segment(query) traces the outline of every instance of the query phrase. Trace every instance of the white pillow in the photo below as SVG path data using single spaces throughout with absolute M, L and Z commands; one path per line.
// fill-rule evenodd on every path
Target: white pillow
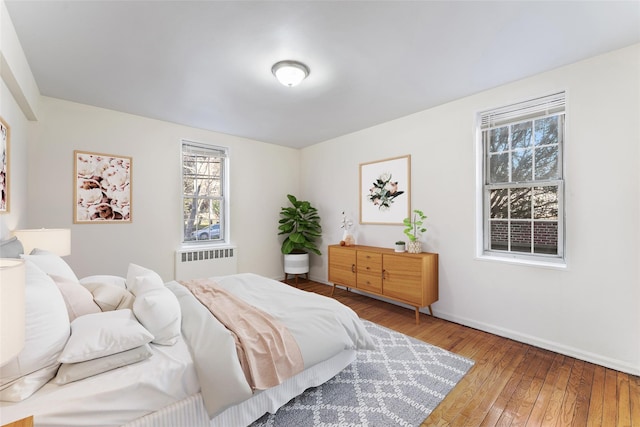
M 142 361 L 151 357 L 152 353 L 148 344 L 111 355 L 76 363 L 62 364 L 59 369 L 54 382 L 60 385 L 79 380 L 105 372 L 124 366 Z
M 75 319 L 71 324 L 71 335 L 58 360 L 63 363 L 77 363 L 110 355 L 135 348 L 153 341 L 153 335 L 142 326 L 135 318 L 130 309 L 124 309 L 85 315 Z
M 80 284 L 84 285 L 88 283 L 100 283 L 114 285 L 126 290 L 126 279 L 123 277 L 112 275 L 93 275 L 89 276 L 83 278 L 79 280 Z
M 53 275 L 49 276 L 54 280 L 64 299 L 70 321 L 85 314 L 98 313 L 102 311 L 100 307 L 95 303 L 91 292 L 77 282 L 71 280 L 64 277 Z
M 102 311 L 108 311 L 129 308 L 127 309 L 132 309 L 135 298 L 133 294 L 127 290 L 119 286 L 109 283 L 97 283 L 84 283 L 84 287 L 92 294 L 94 302 L 99 306 Z
M 46 274 L 30 261 L 26 259 L 25 314 L 26 327 L 25 332 L 25 344 L 23 349 L 15 359 L 0 367 L 0 400 L 15 402 L 27 398 L 53 377 L 59 365 L 57 360 L 67 341 L 70 332 L 68 315 L 64 300 L 53 279 Z
M 133 306 L 133 311 L 135 315 L 145 328 L 153 334 L 154 338 L 153 343 L 163 345 L 174 345 L 177 341 L 181 333 L 181 312 L 180 305 L 175 295 L 168 289 L 164 287 L 163 288 L 150 290 L 136 297 Z M 144 280 L 139 277 L 138 280 Z
M 39 267 L 43 271 L 48 274 L 64 277 L 74 281 L 78 283 L 78 278 L 68 264 L 59 256 L 53 253 L 39 249 L 33 249 L 30 255 L 21 255 L 21 258 L 31 261 Z
M 151 270 L 132 263 L 128 266 L 127 280 L 126 278 L 127 288 L 136 296 L 153 289 L 165 288 L 164 283 L 161 277 L 155 272 Z

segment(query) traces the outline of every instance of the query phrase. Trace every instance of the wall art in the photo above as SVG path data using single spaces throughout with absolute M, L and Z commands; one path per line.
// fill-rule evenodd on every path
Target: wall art
M 74 223 L 127 223 L 132 221 L 131 209 L 132 201 L 132 157 L 86 152 L 75 150 L 74 155 Z
M 9 212 L 9 182 L 10 178 L 9 174 L 10 158 L 10 128 L 6 121 L 0 116 L 0 153 L 1 157 L 0 162 L 0 214 Z
M 360 205 L 360 223 L 379 224 L 402 224 L 404 219 L 410 215 L 410 155 L 409 155 L 372 162 L 360 164 L 360 185 L 359 189 Z

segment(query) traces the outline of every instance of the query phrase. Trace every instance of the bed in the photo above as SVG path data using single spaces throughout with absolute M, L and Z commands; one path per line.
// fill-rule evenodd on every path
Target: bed
M 239 359 L 233 334 L 212 315 L 185 283 L 171 282 L 163 283 L 157 273 L 132 263 L 126 277 L 94 276 L 78 279 L 62 258 L 45 251 L 35 251 L 24 256 L 27 272 L 26 304 L 27 312 L 27 334 L 25 347 L 15 362 L 0 367 L 0 426 L 33 414 L 36 426 L 247 426 L 267 412 L 273 412 L 306 389 L 324 383 L 351 363 L 359 351 L 373 348 L 372 341 L 355 313 L 335 300 L 294 288 L 274 280 L 249 273 L 208 278 L 205 282 L 266 313 L 293 336 L 303 359 L 301 370 L 264 390 L 250 386 Z M 5 249 L 0 256 L 7 257 Z

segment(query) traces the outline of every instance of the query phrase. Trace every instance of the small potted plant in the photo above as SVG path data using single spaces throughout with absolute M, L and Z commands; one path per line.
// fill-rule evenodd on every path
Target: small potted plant
M 405 252 L 405 242 L 400 240 L 395 242 L 395 252 Z
M 415 209 L 412 216 L 404 219 L 403 222 L 405 228 L 403 232 L 410 239 L 406 250 L 410 253 L 418 253 L 422 252 L 422 246 L 419 240 L 420 236 L 427 230 L 423 225 L 424 220 L 427 218 L 421 210 Z
M 321 256 L 321 253 L 315 242 L 321 236 L 322 230 L 320 223 L 320 217 L 316 208 L 311 205 L 308 201 L 299 200 L 294 196 L 289 194 L 287 197 L 291 206 L 281 207 L 278 231 L 278 235 L 286 235 L 281 247 L 281 251 L 284 255 L 284 263 L 285 279 L 287 273 L 294 274 L 306 274 L 309 270 L 309 251 Z

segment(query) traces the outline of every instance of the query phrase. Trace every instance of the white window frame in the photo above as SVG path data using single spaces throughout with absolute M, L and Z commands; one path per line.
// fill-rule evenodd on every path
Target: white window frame
M 477 223 L 476 254 L 479 259 L 493 260 L 523 264 L 566 268 L 566 222 L 564 201 L 565 193 L 565 177 L 564 154 L 566 142 L 566 93 L 563 91 L 546 96 L 482 112 L 477 115 L 476 140 L 477 166 Z M 509 182 L 498 184 L 491 184 L 487 178 L 489 171 L 487 148 L 484 142 L 483 133 L 489 129 L 546 117 L 563 114 L 564 118 L 563 138 L 559 143 L 558 162 L 559 174 L 557 178 L 536 181 L 512 182 L 510 175 Z M 498 188 L 511 188 L 538 187 L 542 185 L 547 186 L 558 186 L 558 218 L 557 223 L 558 231 L 557 254 L 547 254 L 506 250 L 496 250 L 490 248 L 490 190 Z M 508 163 L 511 165 L 511 152 Z M 532 217 L 531 222 L 537 221 Z M 511 244 L 511 237 L 507 241 Z
M 196 246 L 200 247 L 207 246 L 214 247 L 230 244 L 230 224 L 229 169 L 229 148 L 195 141 L 186 139 L 182 139 L 180 143 L 180 155 L 181 187 L 181 226 L 182 246 L 186 246 L 191 247 Z M 185 223 L 186 213 L 185 208 L 186 198 L 191 198 L 183 192 L 185 175 L 184 164 L 185 145 L 191 147 L 195 150 L 199 150 L 222 158 L 222 170 L 220 176 L 221 183 L 220 196 L 209 198 L 220 200 L 221 205 L 219 222 L 220 226 L 220 238 L 211 240 L 194 240 L 185 235 Z

